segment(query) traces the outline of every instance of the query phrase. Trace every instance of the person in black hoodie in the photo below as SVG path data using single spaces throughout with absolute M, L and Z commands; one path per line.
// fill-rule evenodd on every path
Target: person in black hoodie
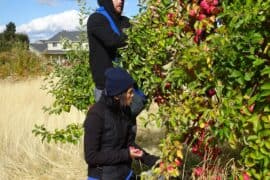
M 103 9 L 103 11 L 106 11 L 114 23 L 115 25 L 115 30 L 111 25 L 109 19 L 97 10 L 89 16 L 87 24 L 87 30 L 89 45 L 89 62 L 92 75 L 95 85 L 95 101 L 98 101 L 104 88 L 105 79 L 104 74 L 105 70 L 113 66 L 113 62 L 117 57 L 117 49 L 126 45 L 127 36 L 123 33 L 123 29 L 130 27 L 129 19 L 126 17 L 121 15 L 124 5 L 124 0 L 98 0 L 99 7 Z
M 135 178 L 131 168 L 132 159 L 137 159 L 149 166 L 153 166 L 158 159 L 158 157 L 149 154 L 135 144 L 131 131 L 132 126 L 130 108 L 133 96 L 133 89 L 134 81 L 130 75 L 123 69 L 119 68 L 110 68 L 106 70 L 105 76 L 106 78 L 105 85 L 105 89 L 100 100 L 93 105 L 88 112 L 84 124 L 84 149 L 85 159 L 88 165 L 88 180 L 94 180 L 98 179 L 107 180 L 130 180 Z

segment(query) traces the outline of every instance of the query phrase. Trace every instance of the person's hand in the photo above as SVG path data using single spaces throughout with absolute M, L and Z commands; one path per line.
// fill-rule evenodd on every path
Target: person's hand
M 130 146 L 129 149 L 130 155 L 132 159 L 139 158 L 143 156 L 143 151 L 132 146 Z

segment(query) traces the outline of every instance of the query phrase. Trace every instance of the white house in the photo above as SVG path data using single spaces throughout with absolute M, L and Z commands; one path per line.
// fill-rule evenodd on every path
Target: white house
M 41 40 L 35 43 L 30 43 L 29 50 L 37 54 L 44 56 L 52 60 L 54 60 L 61 61 L 66 59 L 65 54 L 66 56 L 66 53 L 69 49 L 63 47 L 63 39 L 68 40 L 71 45 L 72 43 L 72 46 L 78 45 L 80 38 L 80 31 L 61 31 L 49 39 L 47 40 Z M 88 43 L 83 43 L 83 45 L 82 45 L 84 49 L 88 50 Z

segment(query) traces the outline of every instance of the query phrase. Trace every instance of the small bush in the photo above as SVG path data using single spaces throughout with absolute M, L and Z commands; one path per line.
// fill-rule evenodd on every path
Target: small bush
M 0 78 L 3 79 L 8 77 L 9 76 L 15 77 L 16 79 L 21 78 L 25 78 L 27 77 L 41 75 L 49 71 L 49 69 L 44 58 L 38 56 L 30 52 L 29 51 L 23 44 L 19 43 L 16 43 L 10 51 L 2 52 L 0 54 Z

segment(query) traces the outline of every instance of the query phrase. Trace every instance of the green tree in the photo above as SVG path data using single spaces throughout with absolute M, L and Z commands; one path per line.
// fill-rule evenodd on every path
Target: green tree
M 6 41 L 10 41 L 15 39 L 16 27 L 15 23 L 11 22 L 9 22 L 6 26 L 6 28 L 3 33 L 6 40 Z
M 177 164 L 175 160 L 182 159 L 182 146 L 179 146 L 179 142 L 187 146 L 195 155 L 204 157 L 207 153 L 214 157 L 221 156 L 220 149 L 228 143 L 231 151 L 235 150 L 240 151 L 240 158 L 238 155 L 237 168 L 247 170 L 249 175 L 257 179 L 262 179 L 269 177 L 270 167 L 269 151 L 270 133 L 270 108 L 269 104 L 270 90 L 269 72 L 270 46 L 270 33 L 267 27 L 270 25 L 270 1 L 247 1 L 237 0 L 233 1 L 197 0 L 190 1 L 186 0 L 181 1 L 171 0 L 149 0 L 129 31 L 129 48 L 122 51 L 123 64 L 133 75 L 150 98 L 159 104 L 159 113 L 148 117 L 167 130 L 166 136 L 162 141 L 162 165 L 154 170 L 157 175 L 162 174 L 169 178 L 183 176 L 184 167 Z M 207 168 L 212 165 L 210 161 L 203 161 Z M 237 172 L 234 176 L 240 176 Z
M 26 34 L 16 33 L 16 25 L 12 22 L 11 22 L 6 25 L 6 28 L 3 33 L 0 34 L 0 52 L 7 51 L 9 51 L 16 46 L 17 43 L 21 43 L 27 50 L 29 47 L 29 38 Z
M 15 37 L 16 41 L 21 43 L 24 44 L 27 49 L 29 48 L 29 41 L 30 43 L 29 38 L 27 34 L 18 33 L 14 35 L 16 36 Z
M 3 33 L 0 33 L 0 52 L 1 52 L 5 51 L 6 47 L 5 45 L 7 44 L 5 42 L 7 41 L 5 41 Z
M 49 107 L 44 107 L 45 111 L 51 114 L 60 114 L 63 112 L 69 112 L 72 107 L 85 112 L 88 108 L 94 102 L 94 98 L 93 94 L 94 84 L 91 75 L 89 71 L 89 54 L 88 49 L 85 49 L 84 43 L 87 42 L 86 35 L 86 30 L 85 26 L 84 21 L 89 14 L 89 11 L 86 7 L 86 0 L 78 0 L 78 4 L 80 8 L 80 27 L 79 29 L 81 33 L 80 36 L 80 41 L 78 45 L 70 44 L 68 40 L 63 40 L 63 44 L 65 48 L 70 49 L 67 54 L 67 62 L 68 66 L 65 66 L 54 63 L 54 69 L 52 73 L 47 76 L 45 80 L 45 84 L 43 88 L 50 94 L 54 97 L 54 103 Z M 52 132 L 48 131 L 44 125 L 36 125 L 33 131 L 33 133 L 42 137 L 42 141 L 46 140 L 50 142 L 52 139 L 56 142 L 60 142 L 65 143 L 65 142 L 76 143 L 79 141 L 82 135 L 82 124 L 70 124 L 64 129 L 59 130 L 57 129 Z

